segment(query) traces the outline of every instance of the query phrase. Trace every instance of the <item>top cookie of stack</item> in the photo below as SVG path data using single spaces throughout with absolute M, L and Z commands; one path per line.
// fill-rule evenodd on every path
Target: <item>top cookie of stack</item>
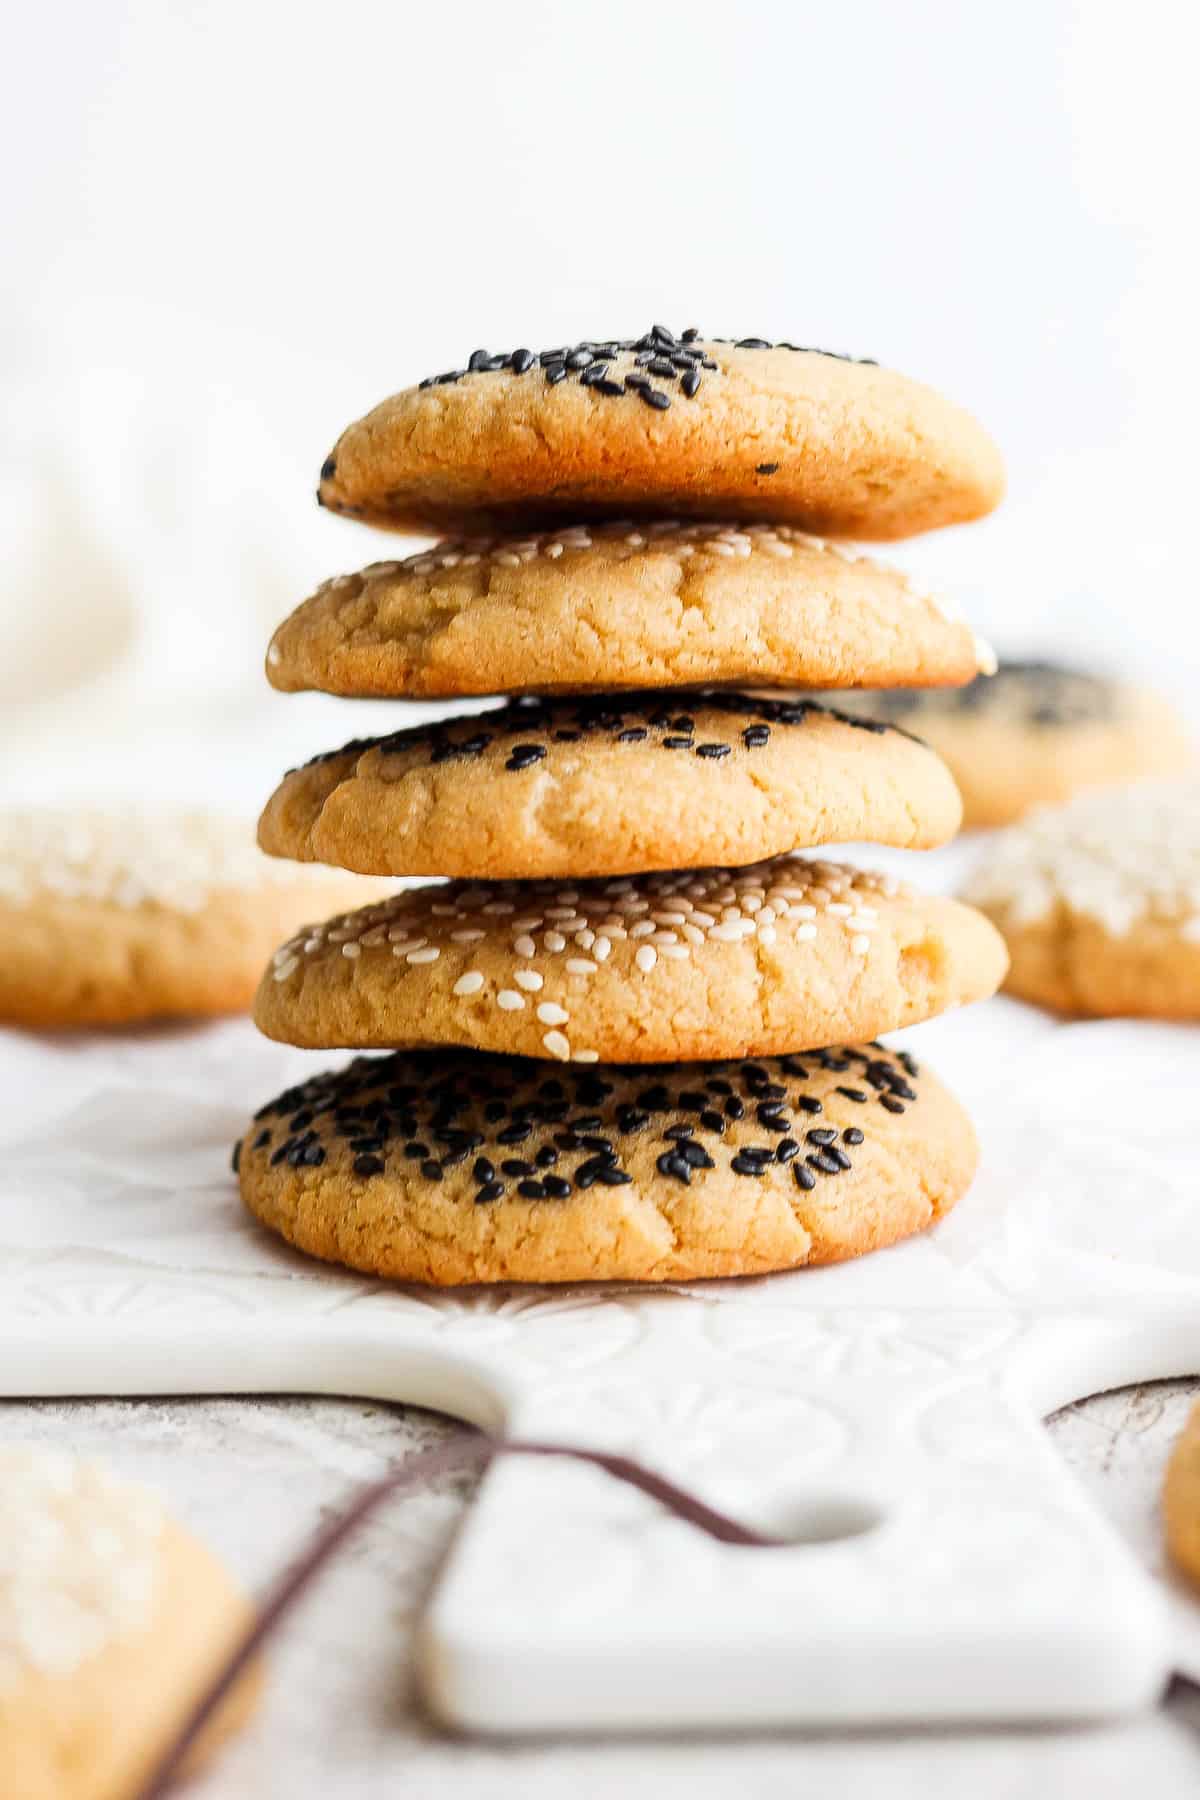
M 288 773 L 260 819 L 260 844 L 271 853 L 379 874 L 458 878 L 302 932 L 281 948 L 261 985 L 255 1018 L 267 1034 L 297 1045 L 397 1050 L 405 1055 L 286 1094 L 260 1121 L 239 1158 L 243 1192 L 253 1211 L 304 1247 L 381 1272 L 433 1280 L 643 1278 L 741 1272 L 851 1254 L 919 1228 L 958 1198 L 975 1163 L 970 1123 L 928 1076 L 922 1090 L 867 1039 L 995 991 L 1006 965 L 999 934 L 971 908 L 794 852 L 864 838 L 917 849 L 946 841 L 961 820 L 959 794 L 940 759 L 906 732 L 797 697 L 762 698 L 754 688 L 958 685 L 988 666 L 987 650 L 955 616 L 900 573 L 827 539 L 843 533 L 883 539 L 982 515 L 1000 498 L 1001 463 L 980 427 L 927 389 L 862 361 L 748 339 L 732 344 L 655 328 L 642 339 L 489 356 L 392 398 L 345 432 L 321 472 L 322 503 L 378 525 L 472 533 L 325 584 L 276 631 L 267 659 L 273 685 L 364 697 L 509 696 L 501 709 L 357 740 Z M 532 1072 L 544 1061 L 592 1065 L 569 1089 Z M 661 1064 L 649 1084 L 630 1065 Z M 685 1218 L 676 1188 L 694 1189 Z

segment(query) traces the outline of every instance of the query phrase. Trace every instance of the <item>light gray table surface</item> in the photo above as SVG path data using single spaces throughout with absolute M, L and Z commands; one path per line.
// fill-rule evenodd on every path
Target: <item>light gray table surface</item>
M 1006 1800 L 1080 1795 L 1092 1800 L 1142 1793 L 1150 1800 L 1171 1800 L 1200 1791 L 1200 1693 L 1175 1690 L 1160 1710 L 1120 1724 L 1069 1729 L 760 1736 L 500 1743 L 454 1740 L 424 1719 L 413 1687 L 410 1631 L 474 1484 L 454 1477 L 394 1502 L 365 1528 L 295 1615 L 271 1654 L 266 1702 L 251 1729 L 186 1791 L 200 1800 L 393 1800 L 410 1793 L 426 1800 L 531 1800 L 565 1793 L 578 1800 L 653 1791 L 656 1800 L 748 1800 L 792 1794 L 895 1800 Z M 0 1439 L 33 1438 L 95 1455 L 163 1490 L 177 1514 L 220 1553 L 248 1586 L 259 1590 L 295 1548 L 356 1487 L 405 1453 L 443 1439 L 448 1422 L 423 1411 L 350 1401 L 242 1399 L 0 1402 Z M 1059 1450 L 1147 1564 L 1160 1555 L 1158 1493 L 1165 1457 L 1200 1383 L 1174 1382 L 1121 1391 L 1069 1407 L 1050 1422 Z

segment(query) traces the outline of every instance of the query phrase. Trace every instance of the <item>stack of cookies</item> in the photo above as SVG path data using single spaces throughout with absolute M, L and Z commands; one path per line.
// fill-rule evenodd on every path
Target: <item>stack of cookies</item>
M 445 878 L 299 933 L 279 950 L 260 987 L 255 1019 L 267 1035 L 295 1045 L 380 1052 L 311 1079 L 261 1109 L 235 1157 L 247 1206 L 307 1252 L 378 1274 L 430 1282 L 648 1280 L 745 1274 L 846 1258 L 920 1230 L 951 1207 L 971 1180 L 977 1151 L 969 1119 L 936 1079 L 876 1036 L 993 993 L 1006 969 L 1002 940 L 971 908 L 799 850 L 867 839 L 915 849 L 945 842 L 961 820 L 955 784 L 935 754 L 902 730 L 799 697 L 764 698 L 747 690 L 962 685 L 987 659 L 971 630 L 906 577 L 836 540 L 896 537 L 986 513 L 1003 488 L 998 455 L 975 421 L 919 385 L 865 362 L 751 338 L 732 343 L 656 327 L 640 339 L 471 356 L 469 363 L 388 400 L 345 433 L 320 473 L 323 505 L 395 529 L 452 534 L 425 551 L 327 582 L 277 630 L 267 660 L 273 685 L 365 698 L 508 696 L 504 705 L 349 743 L 288 774 L 262 814 L 259 843 L 271 854 L 382 876 Z

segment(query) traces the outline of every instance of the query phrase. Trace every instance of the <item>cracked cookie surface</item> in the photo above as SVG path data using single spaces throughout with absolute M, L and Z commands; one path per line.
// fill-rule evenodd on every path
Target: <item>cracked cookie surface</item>
M 854 1257 L 926 1228 L 954 1205 L 973 1177 L 978 1152 L 971 1123 L 950 1093 L 906 1054 L 871 1044 L 749 1062 L 553 1070 L 543 1062 L 464 1051 L 431 1051 L 358 1059 L 345 1069 L 316 1076 L 261 1109 L 234 1154 L 243 1201 L 264 1224 L 307 1253 L 378 1275 L 441 1285 L 501 1281 L 664 1280 L 752 1274 Z
M 789 853 L 745 868 L 699 869 L 611 879 L 444 883 L 416 888 L 298 935 L 278 950 L 256 996 L 255 1021 L 272 1038 L 307 1047 L 398 1048 L 454 1044 L 562 1061 L 643 1062 L 790 1052 L 837 1041 L 860 1042 L 988 995 L 1000 984 L 1007 961 L 1001 937 L 981 914 L 952 900 L 919 895 L 888 876 Z
M 518 701 L 503 708 L 355 742 L 288 773 L 268 803 L 259 825 L 259 844 L 272 855 L 327 862 L 368 874 L 488 877 L 593 876 L 755 861 L 783 850 L 858 841 L 922 849 L 947 841 L 960 823 L 961 807 L 952 778 L 935 754 L 900 730 L 844 717 L 812 702 L 762 699 L 726 692 L 633 693 L 588 700 Z

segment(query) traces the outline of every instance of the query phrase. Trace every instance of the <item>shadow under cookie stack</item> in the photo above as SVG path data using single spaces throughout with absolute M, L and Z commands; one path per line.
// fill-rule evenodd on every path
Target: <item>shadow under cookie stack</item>
M 400 530 L 443 534 L 433 548 L 326 583 L 276 631 L 267 670 L 277 689 L 425 700 L 507 695 L 504 705 L 349 743 L 286 775 L 261 817 L 259 840 L 268 853 L 389 877 L 446 877 L 299 933 L 278 951 L 260 986 L 255 1020 L 268 1036 L 303 1047 L 376 1052 L 306 1081 L 261 1109 L 235 1155 L 245 1202 L 259 1219 L 306 1252 L 380 1275 L 433 1283 L 669 1279 L 750 1274 L 855 1256 L 925 1228 L 969 1186 L 978 1153 L 969 1119 L 935 1078 L 877 1036 L 993 993 L 1006 968 L 998 933 L 973 909 L 802 851 L 855 841 L 931 848 L 958 829 L 961 802 L 939 758 L 907 733 L 784 693 L 783 689 L 962 685 L 985 660 L 974 634 L 902 574 L 835 541 L 899 537 L 988 512 L 1003 488 L 998 455 L 976 422 L 924 387 L 869 363 L 750 338 L 734 343 L 655 328 L 641 339 L 488 355 L 393 397 L 345 433 L 321 471 L 320 500 L 332 510 Z

